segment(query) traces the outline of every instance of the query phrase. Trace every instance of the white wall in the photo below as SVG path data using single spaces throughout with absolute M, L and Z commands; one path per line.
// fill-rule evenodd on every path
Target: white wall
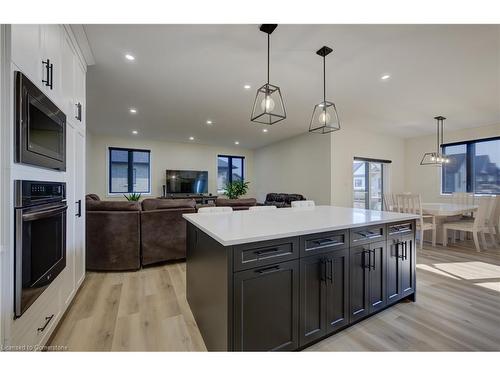
M 284 140 L 259 149 L 255 150 L 254 165 L 257 200 L 263 202 L 267 193 L 274 192 L 303 194 L 308 199 L 312 199 L 318 204 L 330 204 L 330 190 L 331 156 L 330 137 L 326 135 L 305 133 L 299 136 Z
M 407 139 L 405 143 L 405 179 L 406 183 L 405 190 L 421 194 L 423 202 L 444 202 L 449 199 L 449 196 L 444 196 L 440 194 L 441 184 L 441 168 L 433 166 L 421 166 L 420 162 L 424 153 L 435 151 L 436 145 L 436 140 L 435 135 L 426 136 Z M 500 124 L 495 125 L 471 128 L 448 132 L 445 127 L 445 143 L 455 142 L 500 136 Z
M 344 126 L 341 130 L 331 133 L 331 152 L 332 158 L 331 187 L 332 191 L 331 204 L 337 206 L 352 207 L 353 199 L 353 175 L 352 166 L 354 157 L 361 157 L 391 160 L 392 162 L 386 170 L 384 182 L 384 188 L 386 192 L 396 192 L 403 191 L 404 187 L 404 157 L 405 153 L 404 149 L 405 145 L 404 139 L 351 128 Z
M 154 141 L 155 140 L 146 140 L 139 137 L 121 138 L 91 134 L 90 141 L 87 145 L 87 193 L 96 193 L 103 199 L 124 199 L 122 195 L 107 197 L 108 170 L 107 163 L 108 147 L 117 147 L 147 149 L 151 151 L 152 198 L 162 195 L 162 187 L 165 183 L 165 173 L 166 169 L 203 170 L 208 171 L 209 183 L 209 193 L 216 194 L 217 154 L 225 154 L 245 157 L 245 179 L 250 182 L 248 196 L 254 196 L 253 151 L 242 148 L 229 148 L 187 143 Z

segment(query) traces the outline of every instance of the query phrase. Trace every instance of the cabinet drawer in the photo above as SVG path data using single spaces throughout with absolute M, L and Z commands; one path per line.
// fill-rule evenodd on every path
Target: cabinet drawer
M 414 233 L 415 229 L 415 221 L 407 221 L 403 222 L 387 224 L 387 235 L 389 238 L 398 236 L 411 234 Z
M 281 262 L 298 258 L 299 250 L 299 244 L 298 237 L 289 238 L 246 244 L 235 246 L 234 251 L 234 272 L 275 263 Z
M 300 237 L 300 253 L 301 257 L 323 253 L 325 253 L 333 250 L 342 249 L 349 247 L 349 230 L 342 230 L 340 231 L 328 232 L 309 235 Z
M 386 237 L 385 232 L 385 225 L 376 225 L 372 226 L 359 228 L 354 228 L 350 230 L 350 240 L 351 246 L 355 246 L 385 240 Z

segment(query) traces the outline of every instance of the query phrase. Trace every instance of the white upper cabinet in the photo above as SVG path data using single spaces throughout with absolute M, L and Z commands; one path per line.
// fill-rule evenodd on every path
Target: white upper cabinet
M 85 82 L 86 73 L 79 61 L 75 61 L 75 70 L 74 74 L 75 80 L 75 102 L 77 110 L 76 118 L 79 123 L 85 124 L 86 104 L 85 97 L 86 99 L 86 80 Z
M 14 24 L 11 26 L 12 48 L 12 60 L 23 73 L 28 76 L 31 81 L 35 83 L 38 87 L 42 87 L 42 62 L 40 58 L 41 52 L 41 29 L 40 25 L 18 25 Z
M 52 100 L 60 105 L 59 102 L 62 96 L 62 58 L 61 54 L 62 46 L 62 29 L 60 25 L 41 25 L 41 49 L 42 73 L 44 76 L 43 88 L 47 94 Z
M 62 111 L 66 114 L 67 120 L 72 123 L 75 123 L 76 119 L 75 86 L 76 80 L 74 76 L 74 72 L 76 63 L 76 58 L 68 36 L 64 36 L 62 44 L 62 107 Z

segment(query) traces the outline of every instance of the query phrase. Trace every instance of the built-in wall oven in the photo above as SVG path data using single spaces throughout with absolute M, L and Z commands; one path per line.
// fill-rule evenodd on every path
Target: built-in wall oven
M 15 71 L 15 162 L 63 171 L 66 171 L 66 116 L 56 105 L 21 72 Z
M 64 268 L 66 264 L 66 214 L 67 210 L 66 197 L 66 184 L 62 182 L 52 182 L 15 180 L 15 278 L 15 295 L 14 299 L 15 317 L 20 317 L 26 310 L 43 292 Z

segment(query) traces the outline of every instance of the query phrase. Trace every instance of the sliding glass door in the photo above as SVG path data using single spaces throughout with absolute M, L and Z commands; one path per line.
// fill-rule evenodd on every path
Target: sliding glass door
M 373 162 L 361 160 L 353 160 L 353 208 L 360 208 L 378 210 L 382 210 L 383 192 L 383 183 L 384 163 L 378 162 Z

